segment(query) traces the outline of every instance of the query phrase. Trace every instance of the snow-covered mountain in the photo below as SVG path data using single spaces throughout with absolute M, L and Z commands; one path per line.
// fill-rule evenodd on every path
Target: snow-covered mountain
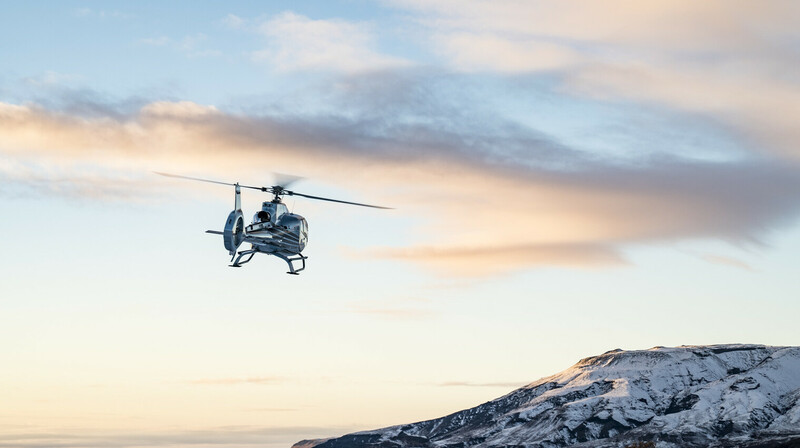
M 584 359 L 565 371 L 537 381 L 490 402 L 437 419 L 347 435 L 331 439 L 299 442 L 296 446 L 323 448 L 411 448 L 524 447 L 528 448 L 656 446 L 660 448 L 709 447 L 800 448 L 800 347 L 737 345 L 661 347 L 637 351 L 612 350 L 601 355 Z

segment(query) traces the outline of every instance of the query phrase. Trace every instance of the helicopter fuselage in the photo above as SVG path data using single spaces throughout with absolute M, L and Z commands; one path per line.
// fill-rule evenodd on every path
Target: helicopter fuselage
M 290 213 L 284 203 L 275 200 L 262 203 L 262 210 L 254 215 L 252 223 L 245 228 L 245 240 L 256 246 L 261 243 L 279 247 L 285 251 L 300 254 L 308 242 L 308 225 L 306 219 L 301 215 Z M 256 238 L 260 240 L 252 240 Z

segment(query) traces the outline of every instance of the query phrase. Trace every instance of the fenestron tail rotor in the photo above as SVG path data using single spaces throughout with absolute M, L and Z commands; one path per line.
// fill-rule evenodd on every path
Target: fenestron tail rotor
M 286 195 L 291 196 L 298 196 L 306 198 L 345 204 L 366 207 L 381 209 L 392 209 L 394 208 L 341 200 L 316 196 L 300 193 L 286 189 L 287 186 L 299 180 L 303 179 L 302 177 L 277 173 L 273 173 L 278 185 L 267 187 L 252 186 L 193 177 L 173 174 L 160 172 L 153 172 L 156 174 L 167 177 L 197 181 L 232 186 L 257 190 L 275 195 L 274 200 L 280 200 L 280 196 Z

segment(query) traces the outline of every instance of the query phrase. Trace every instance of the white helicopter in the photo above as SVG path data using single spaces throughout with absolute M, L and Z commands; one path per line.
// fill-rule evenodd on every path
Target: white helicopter
M 327 198 L 299 193 L 285 189 L 289 184 L 299 179 L 298 177 L 283 178 L 282 184 L 269 187 L 258 187 L 165 173 L 155 172 L 160 175 L 170 177 L 233 186 L 235 190 L 235 209 L 229 214 L 223 231 L 207 230 L 206 233 L 222 235 L 225 247 L 231 256 L 231 267 L 240 267 L 251 260 L 257 252 L 275 256 L 287 262 L 289 269 L 288 274 L 298 275 L 305 267 L 305 261 L 308 257 L 302 254 L 308 240 L 308 225 L 306 219 L 298 214 L 290 213 L 281 199 L 282 195 L 294 196 L 366 207 L 385 209 L 392 208 Z M 241 187 L 274 194 L 273 200 L 262 202 L 262 209 L 254 215 L 252 223 L 245 227 L 241 205 Z M 239 246 L 244 242 L 252 244 L 250 249 L 237 252 Z M 295 267 L 295 262 L 301 262 L 300 268 Z

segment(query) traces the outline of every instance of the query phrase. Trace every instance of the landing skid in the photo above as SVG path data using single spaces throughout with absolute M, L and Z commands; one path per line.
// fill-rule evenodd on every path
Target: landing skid
M 286 261 L 289 267 L 290 271 L 286 274 L 299 275 L 299 272 L 305 269 L 305 261 L 307 257 L 300 254 L 296 254 L 296 256 L 292 257 L 287 257 L 281 254 L 277 253 L 272 254 Z M 294 266 L 294 262 L 300 261 L 302 265 L 298 270 Z
M 249 249 L 251 250 L 242 251 L 238 252 L 238 258 L 235 254 L 232 259 L 233 263 L 229 267 L 241 267 L 242 264 L 246 264 L 253 258 L 254 254 L 259 251 L 255 249 Z M 243 257 L 247 257 L 243 261 Z
M 307 257 L 300 254 L 295 254 L 295 256 L 286 257 L 287 256 L 277 252 L 263 252 L 256 249 L 247 250 L 238 252 L 238 257 L 236 254 L 232 259 L 232 263 L 229 267 L 239 267 L 251 261 L 254 255 L 259 252 L 278 257 L 285 261 L 289 267 L 287 274 L 299 275 L 299 272 L 305 270 L 305 261 Z M 294 262 L 301 261 L 301 267 L 295 269 Z

